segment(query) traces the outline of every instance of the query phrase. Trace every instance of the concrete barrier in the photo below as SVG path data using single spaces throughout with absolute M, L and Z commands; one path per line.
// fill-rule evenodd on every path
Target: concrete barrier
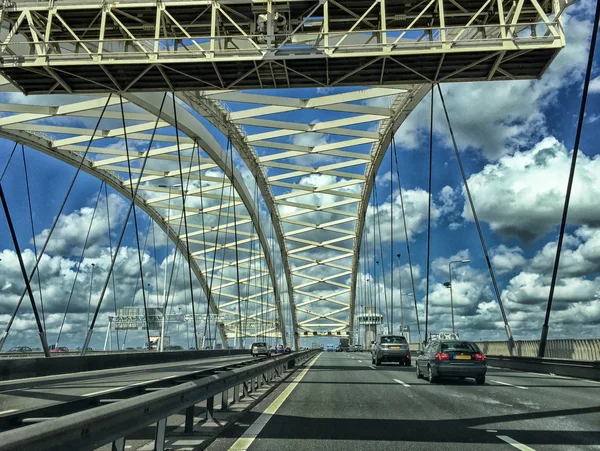
M 593 361 L 600 360 L 600 339 L 558 339 L 554 340 L 548 340 L 545 355 L 546 358 L 585 360 Z M 509 356 L 508 341 L 482 341 L 477 343 L 478 345 L 486 355 L 502 355 Z M 517 340 L 515 343 L 515 351 L 514 356 L 525 357 L 536 357 L 539 344 L 539 340 Z
M 83 372 L 115 368 L 157 364 L 224 356 L 249 355 L 249 350 L 232 350 L 171 351 L 162 353 L 155 352 L 141 353 L 118 353 L 86 356 L 82 357 L 74 356 L 55 358 L 20 358 L 1 360 L 0 365 L 0 381 Z

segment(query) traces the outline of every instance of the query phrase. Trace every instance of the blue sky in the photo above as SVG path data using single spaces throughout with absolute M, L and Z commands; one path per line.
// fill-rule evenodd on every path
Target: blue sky
M 556 241 L 563 194 L 557 187 L 566 185 L 569 155 L 574 139 L 591 25 L 591 0 L 571 7 L 565 17 L 567 47 L 540 81 L 447 84 L 442 86 L 466 171 L 469 178 L 487 245 L 500 269 L 497 274 L 501 292 L 511 314 L 511 325 L 518 339 L 538 338 L 548 286 L 548 263 L 552 261 L 552 243 Z M 464 212 L 465 202 L 460 175 L 436 93 L 432 197 L 438 213 L 431 232 L 432 269 L 430 294 L 432 332 L 448 329 L 447 292 L 439 286 L 447 277 L 443 269 L 450 259 L 469 258 L 472 263 L 455 268 L 455 293 L 463 310 L 459 327 L 464 336 L 472 338 L 505 339 L 475 225 Z M 592 293 L 600 291 L 600 250 L 594 244 L 600 236 L 600 212 L 590 208 L 600 191 L 598 184 L 585 185 L 598 168 L 600 108 L 600 58 L 597 51 L 592 84 L 580 148 L 582 178 L 576 179 L 577 194 L 573 198 L 573 212 L 567 231 L 570 238 L 565 243 L 570 260 L 581 263 L 581 269 L 572 274 L 560 273 L 565 277 L 556 307 L 558 327 L 551 329 L 551 336 L 596 336 L 600 319 L 600 300 Z M 36 234 L 50 226 L 76 169 L 27 147 L 26 154 L 30 180 Z M 428 166 L 429 100 L 428 95 L 396 134 L 403 191 L 427 191 Z M 30 224 L 19 146 L 2 182 L 22 247 L 31 248 Z M 423 218 L 415 216 L 410 243 L 415 268 L 419 275 L 416 281 L 418 298 L 421 303 L 425 295 L 423 279 L 425 273 L 426 235 Z M 68 214 L 79 214 L 81 207 L 93 206 L 100 181 L 82 172 L 64 210 Z M 390 204 L 389 159 L 386 155 L 379 170 L 378 197 L 382 212 Z M 389 275 L 389 256 L 405 250 L 401 231 L 397 231 L 394 246 L 386 246 L 385 265 Z M 0 250 L 8 255 L 12 248 L 5 224 L 1 221 Z M 334 119 L 330 112 L 304 111 L 306 122 Z M 14 143 L 0 140 L 0 171 L 4 167 Z M 317 94 L 317 90 L 290 90 L 276 95 L 306 98 Z M 131 226 L 123 242 L 128 249 L 136 246 Z M 0 327 L 4 327 L 10 306 L 4 303 L 0 312 Z M 0 271 L 0 292 L 12 283 L 8 276 Z M 414 215 L 422 214 L 424 204 L 414 201 Z M 389 229 L 389 215 L 381 214 L 382 228 Z M 395 268 L 406 283 L 406 266 Z M 161 264 L 165 247 L 159 246 L 157 264 Z M 266 131 L 255 127 L 245 127 L 248 134 Z M 414 317 L 407 307 L 406 314 L 414 330 Z M 72 332 L 70 345 L 76 346 L 78 333 Z M 11 340 L 14 345 L 24 336 L 17 332 Z M 216 132 L 219 143 L 226 148 L 226 139 Z M 327 94 L 349 91 L 355 88 L 339 88 Z M 141 216 L 142 229 L 148 226 L 148 217 Z M 393 190 L 397 193 L 397 180 L 392 175 Z M 243 106 L 230 103 L 232 111 Z M 203 118 L 208 130 L 216 130 Z M 368 129 L 369 123 L 355 128 Z M 113 229 L 121 226 L 117 218 Z M 121 203 L 115 196 L 114 205 Z M 299 113 L 293 119 L 301 121 Z

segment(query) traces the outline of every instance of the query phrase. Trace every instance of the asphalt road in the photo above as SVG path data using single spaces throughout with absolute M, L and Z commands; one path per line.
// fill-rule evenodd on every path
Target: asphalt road
M 155 381 L 191 372 L 224 366 L 230 363 L 238 363 L 252 358 L 247 355 L 240 356 L 226 356 L 155 365 L 129 367 L 72 374 L 64 374 L 55 376 L 13 380 L 0 383 L 0 416 L 12 414 L 19 410 L 31 409 L 74 400 L 83 397 L 106 393 L 122 389 L 130 386 L 141 385 L 150 381 Z
M 449 380 L 434 384 L 416 378 L 415 369 L 391 364 L 378 367 L 371 366 L 370 354 L 359 353 L 325 353 L 320 355 L 310 368 L 289 378 L 262 402 L 244 416 L 209 447 L 210 451 L 245 450 L 255 451 L 350 450 L 470 450 L 476 451 L 520 449 L 525 450 L 600 450 L 600 383 L 541 374 L 523 373 L 493 368 L 488 369 L 486 385 L 478 386 L 471 380 Z

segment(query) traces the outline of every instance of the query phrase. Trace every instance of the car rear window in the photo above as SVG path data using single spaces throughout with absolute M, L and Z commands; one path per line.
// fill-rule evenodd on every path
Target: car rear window
M 260 347 L 266 347 L 266 343 L 258 342 L 260 343 L 254 343 L 253 346 Z
M 455 342 L 445 342 L 441 343 L 441 351 L 448 351 L 452 352 L 454 351 L 479 352 L 478 347 L 474 343 L 463 341 L 459 341 Z
M 406 338 L 401 336 L 384 336 L 382 337 L 381 338 L 381 344 L 403 344 L 407 343 Z

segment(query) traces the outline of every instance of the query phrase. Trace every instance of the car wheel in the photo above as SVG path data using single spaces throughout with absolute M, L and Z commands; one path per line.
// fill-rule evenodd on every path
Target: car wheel
M 417 362 L 416 367 L 416 376 L 418 379 L 422 379 L 423 377 L 422 373 L 421 373 Z
M 485 376 L 485 375 L 475 378 L 476 384 L 481 385 L 485 384 L 486 379 Z
M 405 363 L 405 365 L 410 367 L 411 365 L 411 360 L 406 360 Z
M 430 383 L 434 383 L 438 380 L 437 379 L 433 374 L 433 372 L 431 366 L 428 366 L 428 379 Z

